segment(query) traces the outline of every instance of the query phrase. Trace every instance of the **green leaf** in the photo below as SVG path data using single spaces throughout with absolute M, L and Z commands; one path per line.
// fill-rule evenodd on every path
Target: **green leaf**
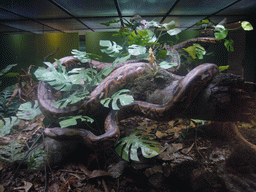
M 90 83 L 93 79 L 98 73 L 95 69 L 90 68 L 84 69 L 86 68 L 76 68 L 72 69 L 72 70 L 68 72 L 70 80 L 72 83 L 73 84 L 81 85 L 81 80 L 82 80 L 87 83 Z
M 152 20 L 153 21 L 148 22 L 148 27 L 154 27 L 161 28 L 162 26 L 160 23 Z
M 4 136 L 9 134 L 12 127 L 15 125 L 19 123 L 19 119 L 17 117 L 13 116 L 5 118 L 4 117 L 1 121 L 0 119 L 0 138 Z
M 171 21 L 171 22 L 163 24 L 163 27 L 167 28 L 165 29 L 169 31 L 170 30 L 175 28 L 176 26 L 176 25 L 175 21 Z
M 122 47 L 121 46 L 116 44 L 116 42 L 112 41 L 112 42 L 109 40 L 100 40 L 100 46 L 106 47 L 108 48 L 102 49 L 101 50 L 102 52 L 107 54 L 111 57 L 117 57 L 119 54 L 120 50 L 122 50 Z
M 19 140 L 16 140 L 11 142 L 10 141 L 9 145 L 5 146 L 0 146 L 0 160 L 6 161 L 11 163 L 15 163 L 14 162 L 22 159 L 24 155 L 21 152 L 24 147 Z
M 101 22 L 100 24 L 107 26 L 110 26 L 110 24 L 119 23 L 120 21 L 120 19 L 113 19 L 107 22 Z
M 121 156 L 124 160 L 128 161 L 131 160 L 135 161 L 139 161 L 138 153 L 137 153 L 139 148 L 141 148 L 142 154 L 145 158 L 151 158 L 156 156 L 159 154 L 161 146 L 160 145 L 157 141 L 150 140 L 144 139 L 144 138 L 149 136 L 147 136 L 140 134 L 144 131 L 138 131 L 138 130 L 134 132 L 128 137 L 123 138 L 118 141 L 115 146 L 115 150 L 119 156 Z
M 133 44 L 134 45 L 130 45 L 128 48 L 129 55 L 130 54 L 135 56 L 139 55 L 147 53 L 146 52 L 146 47 L 144 46 Z
M 168 30 L 167 33 L 171 36 L 173 36 L 178 34 L 182 31 L 181 30 L 176 28 L 174 29 Z
M 54 89 L 63 91 L 67 91 L 71 90 L 72 86 L 72 84 L 69 77 L 67 72 L 66 71 L 65 67 L 61 66 L 60 61 L 58 60 L 56 60 L 59 67 L 58 68 L 58 72 L 56 69 L 50 62 L 43 62 L 52 70 L 50 71 L 42 67 L 39 67 L 34 73 L 34 74 L 39 81 L 44 81 L 50 84 Z
M 33 119 L 37 116 L 41 114 L 41 112 L 38 105 L 38 101 L 36 99 L 34 104 L 33 106 L 31 102 L 28 102 L 21 104 L 19 108 L 18 107 L 17 117 L 20 119 L 29 120 Z
M 89 62 L 91 59 L 101 60 L 103 58 L 100 56 L 95 54 L 83 52 L 76 49 L 72 49 L 71 53 L 83 63 Z
M 234 41 L 232 39 L 228 40 L 226 39 L 224 43 L 225 48 L 226 46 L 227 51 L 232 51 L 230 52 L 234 51 L 234 46 L 233 48 Z
M 196 59 L 196 48 L 194 46 L 190 46 L 186 48 L 182 48 L 187 52 L 188 52 L 190 56 L 194 59 Z
M 227 29 L 222 25 L 218 25 L 215 27 L 215 31 L 214 29 L 215 33 L 214 34 L 216 39 L 225 39 L 227 37 L 228 33 L 228 29 Z
M 115 110 L 119 110 L 120 108 L 118 106 L 118 101 L 120 102 L 121 106 L 125 106 L 131 104 L 134 100 L 134 98 L 130 95 L 126 94 L 126 93 L 131 91 L 127 89 L 123 89 L 119 91 L 118 91 L 111 96 L 111 98 L 106 98 L 101 100 L 100 103 L 105 107 L 109 108 L 111 101 L 112 103 L 112 109 Z
M 203 55 L 207 54 L 206 53 L 206 50 L 203 48 L 205 47 L 203 47 L 199 44 L 193 44 L 194 48 L 195 46 L 195 51 L 198 58 L 199 59 L 203 59 Z
M 159 65 L 160 67 L 164 69 L 168 69 L 172 67 L 174 67 L 178 65 L 178 63 L 170 63 L 166 61 L 162 61 Z
M 227 66 L 219 66 L 219 70 L 222 71 L 223 71 L 229 68 L 229 65 L 225 65 Z
M 116 60 L 112 63 L 114 64 L 118 63 L 121 64 L 129 59 L 130 59 L 131 55 L 132 54 L 129 54 L 126 56 L 116 58 Z M 112 71 L 111 70 L 111 72 L 112 72 Z
M 68 105 L 71 104 L 71 105 L 76 103 L 87 98 L 90 94 L 90 92 L 85 90 L 84 92 L 83 90 L 81 94 L 81 91 L 76 91 L 72 94 L 67 97 L 62 99 L 55 102 L 54 101 L 54 106 L 57 108 L 64 108 Z
M 12 70 L 10 69 L 18 64 L 11 64 L 9 65 L 5 68 L 0 71 L 0 76 L 2 76 L 10 70 Z
M 207 19 L 203 20 L 202 19 L 202 24 L 209 24 L 211 22 Z
M 87 116 L 77 115 L 79 116 L 73 116 L 61 117 L 60 119 L 61 121 L 59 123 L 61 127 L 62 128 L 72 126 L 77 125 L 77 120 L 80 119 L 82 121 L 87 121 L 85 122 L 93 123 L 94 121 L 95 120 Z
M 253 30 L 253 26 L 247 21 L 243 21 L 241 24 L 242 28 L 246 31 L 250 31 Z
M 19 75 L 19 73 L 15 73 L 11 72 L 4 75 L 7 77 L 15 77 Z
M 191 119 L 191 121 L 195 122 L 195 123 L 204 125 L 206 121 L 204 120 L 195 119 Z

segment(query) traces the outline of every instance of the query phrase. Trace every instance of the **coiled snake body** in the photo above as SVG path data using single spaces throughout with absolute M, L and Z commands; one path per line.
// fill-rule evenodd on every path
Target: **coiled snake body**
M 168 101 L 164 104 L 156 104 L 140 101 L 135 101 L 129 105 L 123 107 L 117 111 L 111 110 L 106 117 L 104 125 L 105 133 L 101 135 L 94 135 L 91 131 L 79 128 L 49 128 L 45 129 L 45 134 L 51 138 L 63 140 L 64 139 L 74 139 L 79 140 L 91 148 L 97 150 L 108 148 L 114 145 L 120 136 L 118 124 L 119 121 L 126 118 L 137 115 L 156 120 L 170 120 L 176 118 L 181 106 L 188 107 L 201 90 L 219 73 L 218 67 L 214 64 L 204 64 L 195 68 L 179 81 L 179 83 Z M 77 113 L 81 108 L 84 115 L 96 115 L 100 116 L 104 107 L 100 104 L 100 100 L 109 97 L 114 93 L 122 88 L 128 82 L 143 74 L 147 73 L 147 69 L 151 67 L 149 63 L 147 62 L 133 60 L 125 62 L 122 64 L 116 65 L 116 69 L 98 85 L 90 95 L 89 100 L 78 106 L 67 107 L 62 109 L 54 107 L 54 97 L 52 93 L 49 89 L 47 83 L 40 82 L 38 86 L 38 99 L 41 109 L 48 119 L 55 120 L 62 116 L 72 115 Z M 65 57 L 59 60 L 68 67 L 80 65 L 79 60 L 73 57 Z M 96 61 L 92 61 L 93 68 L 100 70 L 112 64 L 106 63 Z M 87 64 L 82 64 L 86 66 Z

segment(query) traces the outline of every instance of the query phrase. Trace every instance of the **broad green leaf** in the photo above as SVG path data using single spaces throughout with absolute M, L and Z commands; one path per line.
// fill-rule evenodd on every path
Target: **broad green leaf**
M 120 19 L 113 19 L 107 22 L 102 22 L 100 23 L 101 25 L 110 26 L 110 24 L 119 23 L 120 21 Z
M 234 47 L 233 46 L 234 42 L 231 38 L 231 40 L 227 40 L 227 38 L 224 43 L 225 47 L 226 47 L 227 51 L 232 51 L 230 52 L 234 51 Z
M 41 114 L 41 112 L 38 105 L 38 101 L 36 99 L 34 104 L 33 106 L 31 102 L 28 102 L 21 104 L 19 108 L 18 107 L 17 117 L 20 119 L 29 120 L 33 119 L 37 116 Z
M 80 119 L 81 121 L 85 121 L 91 123 L 95 122 L 93 121 L 95 120 L 87 116 L 77 115 L 79 116 L 73 116 L 61 117 L 60 119 L 61 121 L 59 123 L 62 129 L 63 128 L 71 126 L 77 125 L 77 120 Z
M 147 53 L 146 52 L 146 47 L 144 46 L 133 44 L 134 45 L 130 45 L 128 48 L 129 55 L 130 54 L 135 56 L 139 55 Z
M 206 53 L 205 48 L 204 50 L 204 46 L 203 48 L 200 44 L 193 44 L 194 48 L 195 46 L 195 51 L 198 58 L 199 59 L 203 59 L 203 55 L 207 54 Z
M 152 20 L 153 21 L 148 22 L 148 27 L 155 27 L 160 28 L 163 26 L 161 24 L 157 22 Z
M 74 93 L 70 95 L 66 98 L 64 98 L 55 102 L 54 101 L 54 106 L 57 108 L 64 108 L 68 105 L 70 104 L 71 105 L 76 103 L 87 98 L 89 95 L 90 94 L 88 90 L 87 92 L 86 90 L 84 91 L 83 92 L 79 94 L 79 91 L 75 91 Z
M 164 69 L 168 69 L 172 67 L 174 67 L 178 65 L 178 63 L 170 63 L 166 61 L 162 61 L 159 65 L 160 67 Z
M 160 151 L 161 145 L 156 141 L 145 139 L 143 138 L 147 137 L 140 134 L 144 131 L 135 131 L 128 137 L 123 138 L 119 140 L 115 146 L 115 150 L 119 156 L 121 156 L 124 160 L 128 161 L 132 160 L 135 161 L 139 161 L 138 153 L 138 149 L 141 148 L 142 154 L 145 158 L 152 158 L 158 155 Z
M 13 67 L 17 65 L 18 64 L 11 64 L 9 65 L 0 71 L 0 76 L 4 75 L 6 73 Z
M 116 58 L 116 60 L 112 63 L 116 64 L 117 63 L 121 64 L 129 59 L 130 59 L 131 55 L 132 54 L 129 54 L 126 56 Z M 112 72 L 112 71 L 111 70 L 111 72 Z
M 17 124 L 19 123 L 19 119 L 17 117 L 13 116 L 5 118 L 4 117 L 1 121 L 0 119 L 0 138 L 9 134 L 12 127 Z
M 96 76 L 98 72 L 94 69 L 88 68 L 87 69 L 83 68 L 75 68 L 73 69 L 67 73 L 72 75 L 69 76 L 71 82 L 73 83 L 71 84 L 76 84 L 81 85 L 81 80 L 82 80 L 87 83 L 90 83 L 95 76 Z
M 191 121 L 195 122 L 195 123 L 204 125 L 206 121 L 204 120 L 195 119 L 191 119 Z
M 74 57 L 78 58 L 82 63 L 86 63 L 86 62 L 90 61 L 90 57 L 89 59 L 86 52 L 82 52 L 78 50 L 74 49 L 73 48 L 71 52 L 74 56 Z
M 72 86 L 72 84 L 69 77 L 67 72 L 66 71 L 65 67 L 58 64 L 61 62 L 57 62 L 58 66 L 59 65 L 58 72 L 57 69 L 49 62 L 43 62 L 52 70 L 50 71 L 42 67 L 39 67 L 34 73 L 34 74 L 39 81 L 44 81 L 50 84 L 54 89 L 63 91 L 67 91 L 71 90 Z
M 104 107 L 109 108 L 110 102 L 113 100 L 110 98 L 107 98 L 100 100 L 100 102 Z
M 190 56 L 194 59 L 196 59 L 196 48 L 194 46 L 190 46 L 186 48 L 182 48 L 187 52 L 188 52 Z
M 127 89 L 123 89 L 119 91 L 118 91 L 111 96 L 111 98 L 106 98 L 101 100 L 100 103 L 105 107 L 109 108 L 111 102 L 112 109 L 115 110 L 119 110 L 120 108 L 118 106 L 118 100 L 122 106 L 128 105 L 131 104 L 134 100 L 134 98 L 130 95 L 126 94 L 126 93 L 131 91 Z
M 253 26 L 247 21 L 243 21 L 241 24 L 242 28 L 246 31 L 250 31 L 253 30 Z
M 211 22 L 207 19 L 203 20 L 202 19 L 202 24 L 209 24 Z
M 119 54 L 120 50 L 122 50 L 122 47 L 121 46 L 116 44 L 116 42 L 112 41 L 112 42 L 109 40 L 100 40 L 100 46 L 106 47 L 108 48 L 102 49 L 101 50 L 102 52 L 107 54 L 111 57 L 117 57 Z
M 167 33 L 171 36 L 173 36 L 178 34 L 182 31 L 181 30 L 176 28 L 174 29 L 168 30 Z
M 227 29 L 222 25 L 218 25 L 215 27 L 215 31 L 214 29 L 215 33 L 214 34 L 216 39 L 225 39 L 227 37 L 228 33 L 228 29 Z
M 167 28 L 165 29 L 169 31 L 170 30 L 175 28 L 176 26 L 176 25 L 175 21 L 171 21 L 171 22 L 163 24 L 163 27 Z
M 225 65 L 227 66 L 219 66 L 219 70 L 222 71 L 223 71 L 229 68 L 229 65 Z

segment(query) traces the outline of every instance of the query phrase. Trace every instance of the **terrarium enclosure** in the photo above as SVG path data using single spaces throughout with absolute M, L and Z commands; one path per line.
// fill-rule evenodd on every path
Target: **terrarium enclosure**
M 110 0 L 106 1 L 92 0 L 44 0 L 22 1 L 0 1 L 0 191 L 185 191 L 256 191 L 256 67 L 256 47 L 255 20 L 256 2 L 248 0 L 213 1 L 209 0 Z

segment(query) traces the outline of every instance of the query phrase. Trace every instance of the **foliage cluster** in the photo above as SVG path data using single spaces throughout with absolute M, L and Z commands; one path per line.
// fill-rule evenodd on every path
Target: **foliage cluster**
M 112 72 L 117 63 L 122 63 L 129 59 L 147 59 L 150 63 L 156 72 L 161 68 L 168 69 L 178 65 L 177 56 L 170 49 L 173 43 L 169 42 L 169 49 L 165 42 L 159 42 L 161 36 L 166 35 L 175 36 L 178 40 L 178 34 L 182 31 L 176 25 L 175 20 L 168 23 L 161 24 L 155 21 L 143 21 L 139 20 L 135 22 L 124 20 L 124 26 L 114 35 L 125 38 L 125 43 L 121 46 L 115 42 L 107 40 L 101 40 L 99 43 L 102 48 L 101 51 L 116 59 L 112 65 L 107 67 L 100 71 L 95 70 L 92 66 L 89 68 L 74 68 L 69 71 L 63 66 L 59 60 L 56 60 L 57 68 L 49 62 L 44 62 L 50 70 L 40 67 L 36 70 L 34 74 L 38 80 L 48 82 L 52 88 L 62 92 L 63 98 L 55 103 L 55 106 L 62 108 L 88 99 L 91 92 L 100 82 Z M 159 143 L 147 140 L 138 132 L 134 132 L 130 137 L 124 138 L 119 141 L 116 146 L 116 152 L 126 160 L 132 159 L 138 161 L 137 150 L 140 148 L 144 157 L 150 158 L 158 154 L 160 150 Z M 20 105 L 17 117 L 14 116 L 0 120 L 0 138 L 9 133 L 12 126 L 18 123 L 19 119 L 23 119 L 27 120 L 35 118 L 40 112 L 37 101 L 32 106 L 31 102 Z M 112 107 L 113 110 L 119 110 L 120 106 L 128 105 L 135 100 L 128 94 L 129 90 L 120 90 L 112 95 L 110 98 L 105 98 L 101 100 L 101 104 L 106 107 Z M 19 158 L 20 150 L 18 143 L 12 143 L 7 147 L 1 148 L 0 154 L 0 158 L 12 162 Z M 214 27 L 214 34 L 217 39 L 225 39 L 224 44 L 228 51 L 233 51 L 233 39 L 227 39 L 229 29 L 226 29 L 224 25 L 219 24 Z M 184 49 L 192 59 L 203 59 L 203 56 L 206 55 L 206 50 L 199 44 L 194 44 Z M 92 59 L 100 60 L 101 56 L 72 49 L 71 53 L 83 63 L 91 64 Z M 66 117 L 60 121 L 61 127 L 67 127 L 72 125 L 76 125 L 78 119 L 91 123 L 95 121 L 89 117 L 78 115 L 79 116 Z M 1 110 L 4 109 L 2 114 L 8 115 L 12 109 L 5 110 L 3 107 L 10 95 L 9 90 L 4 90 L 1 94 Z M 14 76 L 18 74 L 7 72 L 17 64 L 13 64 L 4 69 L 0 73 L 0 85 L 2 76 Z M 30 157 L 30 164 L 33 165 L 39 157 L 43 157 L 42 151 L 38 151 Z M 245 30 L 252 30 L 253 28 L 249 22 L 243 21 L 240 26 Z M 121 22 L 117 18 L 106 23 L 101 23 L 107 26 Z M 210 25 L 210 20 L 201 20 L 197 25 Z M 224 70 L 229 66 L 222 66 L 219 70 Z M 155 33 L 157 29 L 161 33 Z M 157 73 L 153 71 L 153 76 Z

